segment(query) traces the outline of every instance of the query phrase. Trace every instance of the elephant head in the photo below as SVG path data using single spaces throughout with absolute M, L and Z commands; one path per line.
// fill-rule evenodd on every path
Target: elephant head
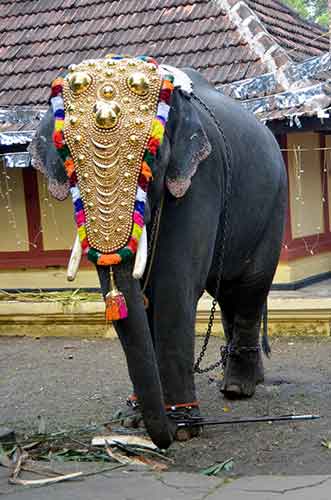
M 173 440 L 176 426 L 167 416 L 156 358 L 139 280 L 133 278 L 134 256 L 136 248 L 132 242 L 136 223 L 148 225 L 150 210 L 157 206 L 167 189 L 170 197 L 183 197 L 188 188 L 198 165 L 210 152 L 210 146 L 197 113 L 186 93 L 174 88 L 154 62 L 146 60 L 121 59 L 108 61 L 88 61 L 71 70 L 64 81 L 65 116 L 59 105 L 58 95 L 54 90 L 59 83 L 53 84 L 52 108 L 45 115 L 30 148 L 34 165 L 48 177 L 51 194 L 62 200 L 68 192 L 68 173 L 76 214 L 84 206 L 87 236 L 81 239 L 83 251 L 90 252 L 96 265 L 104 298 L 112 287 L 112 274 L 108 273 L 111 264 L 117 285 L 124 295 L 128 308 L 128 316 L 113 322 L 126 354 L 129 373 L 142 410 L 145 425 L 153 441 L 161 448 L 167 448 Z M 61 121 L 65 128 L 64 133 L 67 152 L 56 147 Z M 77 201 L 77 186 L 81 193 L 81 200 Z

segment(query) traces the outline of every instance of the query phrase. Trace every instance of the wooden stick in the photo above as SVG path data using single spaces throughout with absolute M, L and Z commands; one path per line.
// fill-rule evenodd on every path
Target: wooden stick
M 68 480 L 74 479 L 83 476 L 83 472 L 76 472 L 78 473 L 73 473 L 50 478 L 31 480 L 24 480 L 17 478 L 13 477 L 9 479 L 9 483 L 12 484 L 26 486 L 42 486 Z

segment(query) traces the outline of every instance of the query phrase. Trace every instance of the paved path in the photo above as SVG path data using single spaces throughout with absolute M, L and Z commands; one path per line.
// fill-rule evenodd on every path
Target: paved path
M 331 476 L 298 476 L 294 477 L 268 476 L 247 477 L 243 478 L 228 480 L 221 478 L 210 478 L 197 474 L 179 473 L 173 472 L 158 474 L 148 472 L 126 471 L 116 471 L 100 474 L 80 480 L 76 480 L 55 485 L 36 488 L 9 486 L 7 482 L 7 470 L 0 468 L 0 498 L 8 498 L 8 500 L 167 500 L 276 500 L 282 499 L 291 500 L 330 500 L 331 492 Z M 75 464 L 71 464 L 72 470 Z

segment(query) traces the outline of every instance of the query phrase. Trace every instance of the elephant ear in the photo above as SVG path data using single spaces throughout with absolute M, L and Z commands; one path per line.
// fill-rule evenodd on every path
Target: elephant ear
M 211 152 L 211 146 L 198 114 L 191 100 L 189 95 L 176 88 L 172 96 L 171 109 L 169 116 L 169 130 L 166 130 L 170 137 L 171 151 L 169 165 L 166 176 L 166 184 L 171 194 L 177 198 L 183 197 L 191 184 L 191 179 L 194 175 L 198 167 L 199 163 L 207 158 Z
M 69 190 L 69 183 L 63 162 L 59 156 L 53 142 L 52 136 L 54 128 L 54 119 L 51 107 L 49 109 L 42 119 L 39 127 L 28 149 L 30 153 L 31 157 L 32 166 L 43 173 L 48 178 L 48 190 L 57 200 L 63 200 L 68 196 Z

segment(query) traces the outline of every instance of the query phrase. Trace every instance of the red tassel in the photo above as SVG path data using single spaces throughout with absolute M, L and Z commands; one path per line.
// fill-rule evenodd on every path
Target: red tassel
M 107 294 L 105 299 L 106 307 L 106 321 L 115 321 L 127 318 L 128 316 L 128 311 L 125 298 L 123 294 L 118 290 L 115 283 L 112 269 L 110 267 L 110 279 L 111 291 Z

